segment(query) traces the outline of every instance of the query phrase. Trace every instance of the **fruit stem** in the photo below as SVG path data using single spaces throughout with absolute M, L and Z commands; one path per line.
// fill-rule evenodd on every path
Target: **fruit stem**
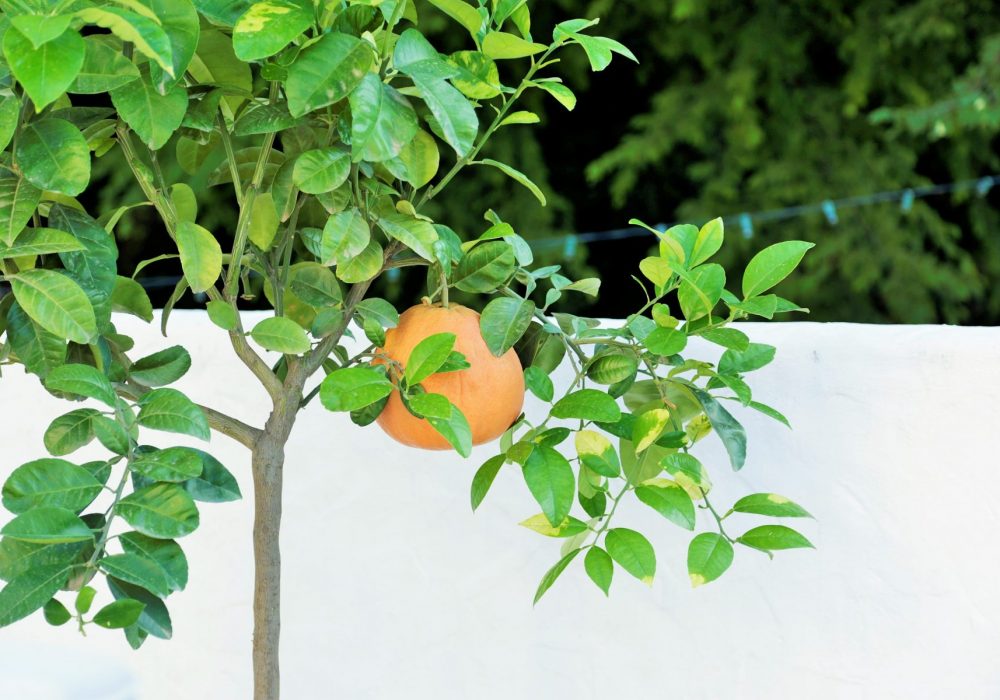
M 441 275 L 441 297 L 442 307 L 447 309 L 449 306 L 449 290 L 447 276 L 442 268 Z

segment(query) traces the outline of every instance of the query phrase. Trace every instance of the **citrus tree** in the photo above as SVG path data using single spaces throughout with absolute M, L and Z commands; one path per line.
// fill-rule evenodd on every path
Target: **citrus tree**
M 0 530 L 0 627 L 42 610 L 49 623 L 122 629 L 132 647 L 173 634 L 165 598 L 185 588 L 189 569 L 178 540 L 198 528 L 200 504 L 238 499 L 241 492 L 232 474 L 206 451 L 170 444 L 166 432 L 207 440 L 215 430 L 250 450 L 256 515 L 253 665 L 257 700 L 279 697 L 280 524 L 284 450 L 297 416 L 314 398 L 362 426 L 376 422 L 401 443 L 469 455 L 473 445 L 499 440 L 497 451 L 474 475 L 471 498 L 477 508 L 504 465 L 519 473 L 542 511 L 521 523 L 543 535 L 565 539 L 562 554 L 537 588 L 536 602 L 578 556 L 593 582 L 607 594 L 616 567 L 649 583 L 657 565 L 647 538 L 612 519 L 621 500 L 634 497 L 682 528 L 694 532 L 701 509 L 711 526 L 691 539 L 687 565 L 694 585 L 713 581 L 729 567 L 737 544 L 766 552 L 810 545 L 797 531 L 772 522 L 747 529 L 728 520 L 735 513 L 795 517 L 807 511 L 775 494 L 752 494 L 725 508 L 711 504 L 709 472 L 690 450 L 713 431 L 724 442 L 733 470 L 744 465 L 747 434 L 726 405 L 749 407 L 786 422 L 776 410 L 755 401 L 742 375 L 768 364 L 776 351 L 727 326 L 736 319 L 801 310 L 769 291 L 795 268 L 811 244 L 787 241 L 764 250 L 745 268 L 740 294 L 728 292 L 724 269 L 708 261 L 724 242 L 721 220 L 657 232 L 660 252 L 639 266 L 648 302 L 622 322 L 605 323 L 552 310 L 565 294 L 597 295 L 598 279 L 569 280 L 555 267 L 534 267 L 531 249 L 498 212 L 487 211 L 481 230 L 457 232 L 421 213 L 425 205 L 468 167 L 495 168 L 525 186 L 544 204 L 545 196 L 525 175 L 482 154 L 492 134 L 538 120 L 517 103 L 527 91 L 540 91 L 571 110 L 577 98 L 554 74 L 560 51 L 583 50 L 596 71 L 629 49 L 594 32 L 596 20 L 574 19 L 534 32 L 526 1 L 398 0 L 0 0 L 3 59 L 0 63 L 0 273 L 7 292 L 0 299 L 0 359 L 37 376 L 49 394 L 86 404 L 55 419 L 44 433 L 46 456 L 13 469 L 2 486 L 2 504 L 14 515 Z M 115 325 L 113 311 L 153 320 L 153 309 L 135 275 L 173 258 L 184 273 L 162 315 L 164 332 L 171 308 L 188 293 L 206 295 L 208 315 L 274 406 L 264 426 L 252 426 L 194 401 L 173 386 L 191 366 L 188 351 L 176 345 L 144 355 Z M 209 182 L 231 191 L 240 211 L 231 239 L 199 226 L 198 195 L 187 182 L 167 182 L 158 159 L 166 147 L 191 174 L 221 159 Z M 154 208 L 177 252 L 148 260 L 129 277 L 118 273 L 114 227 L 136 207 Z M 85 211 L 91 161 L 118 148 L 146 198 L 102 212 Z M 367 292 L 374 279 L 388 273 L 425 275 L 428 295 L 404 314 Z M 442 11 L 467 35 L 468 49 L 442 56 L 420 32 L 418 11 Z M 693 336 L 726 348 L 716 364 L 684 354 Z M 540 422 L 522 414 L 525 387 L 548 406 Z M 96 440 L 106 457 L 82 463 L 67 458 Z M 248 328 L 240 309 L 251 304 L 274 310 Z M 549 375 L 565 363 L 573 379 L 557 391 Z M 475 300 L 482 314 L 450 301 L 456 293 Z

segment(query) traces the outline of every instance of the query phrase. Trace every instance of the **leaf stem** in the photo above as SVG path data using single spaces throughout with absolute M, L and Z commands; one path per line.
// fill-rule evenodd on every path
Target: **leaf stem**
M 498 128 L 510 109 L 526 89 L 537 71 L 542 67 L 546 60 L 559 45 L 553 45 L 548 48 L 538 61 L 533 63 L 516 90 L 503 104 L 497 111 L 497 115 L 480 140 L 469 152 L 459 158 L 454 165 L 437 184 L 424 191 L 416 205 L 417 209 L 438 195 L 462 169 L 474 161 L 480 151 Z

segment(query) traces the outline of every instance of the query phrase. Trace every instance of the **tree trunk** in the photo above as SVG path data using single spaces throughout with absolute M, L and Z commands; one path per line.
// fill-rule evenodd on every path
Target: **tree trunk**
M 254 484 L 255 516 L 253 537 L 255 562 L 254 619 L 253 652 L 254 700 L 278 700 L 280 691 L 279 660 L 280 613 L 280 547 L 279 538 L 282 507 L 282 485 L 285 441 L 288 433 L 274 435 L 271 417 L 267 430 L 253 449 L 252 470 Z

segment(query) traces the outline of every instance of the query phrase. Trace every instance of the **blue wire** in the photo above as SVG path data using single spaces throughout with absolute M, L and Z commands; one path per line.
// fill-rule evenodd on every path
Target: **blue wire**
M 738 225 L 745 238 L 751 238 L 754 232 L 753 224 L 787 220 L 813 214 L 822 214 L 832 226 L 839 221 L 838 210 L 849 209 L 895 201 L 899 201 L 906 212 L 915 199 L 955 192 L 974 190 L 981 197 L 989 193 L 993 186 L 1000 184 L 1000 175 L 992 175 L 974 179 L 887 191 L 838 199 L 829 199 L 816 203 L 739 214 L 723 217 L 725 225 Z M 650 235 L 648 231 L 640 227 L 630 227 L 605 231 L 568 234 L 583 243 L 628 239 Z M 565 245 L 565 235 L 531 240 L 532 247 L 549 248 Z M 675 224 L 659 224 L 654 228 L 663 231 Z
M 816 203 L 752 212 L 744 212 L 722 218 L 725 225 L 738 225 L 745 239 L 754 236 L 754 222 L 763 222 L 781 221 L 818 213 L 822 214 L 831 225 L 838 223 L 838 210 L 848 209 L 889 202 L 899 201 L 904 212 L 909 211 L 915 199 L 961 191 L 974 190 L 980 198 L 986 196 L 994 186 L 1000 185 L 1000 175 L 991 175 L 978 178 L 869 194 L 834 200 L 828 199 Z M 561 246 L 565 257 L 570 258 L 576 253 L 576 244 L 628 239 L 650 235 L 648 230 L 638 227 L 630 227 L 605 231 L 568 234 L 531 240 L 531 246 L 537 248 L 552 248 Z M 138 281 L 146 288 L 171 287 L 178 281 L 179 277 L 150 277 Z M 662 232 L 674 224 L 661 224 L 653 227 Z M 391 280 L 398 279 L 399 269 L 390 270 Z

